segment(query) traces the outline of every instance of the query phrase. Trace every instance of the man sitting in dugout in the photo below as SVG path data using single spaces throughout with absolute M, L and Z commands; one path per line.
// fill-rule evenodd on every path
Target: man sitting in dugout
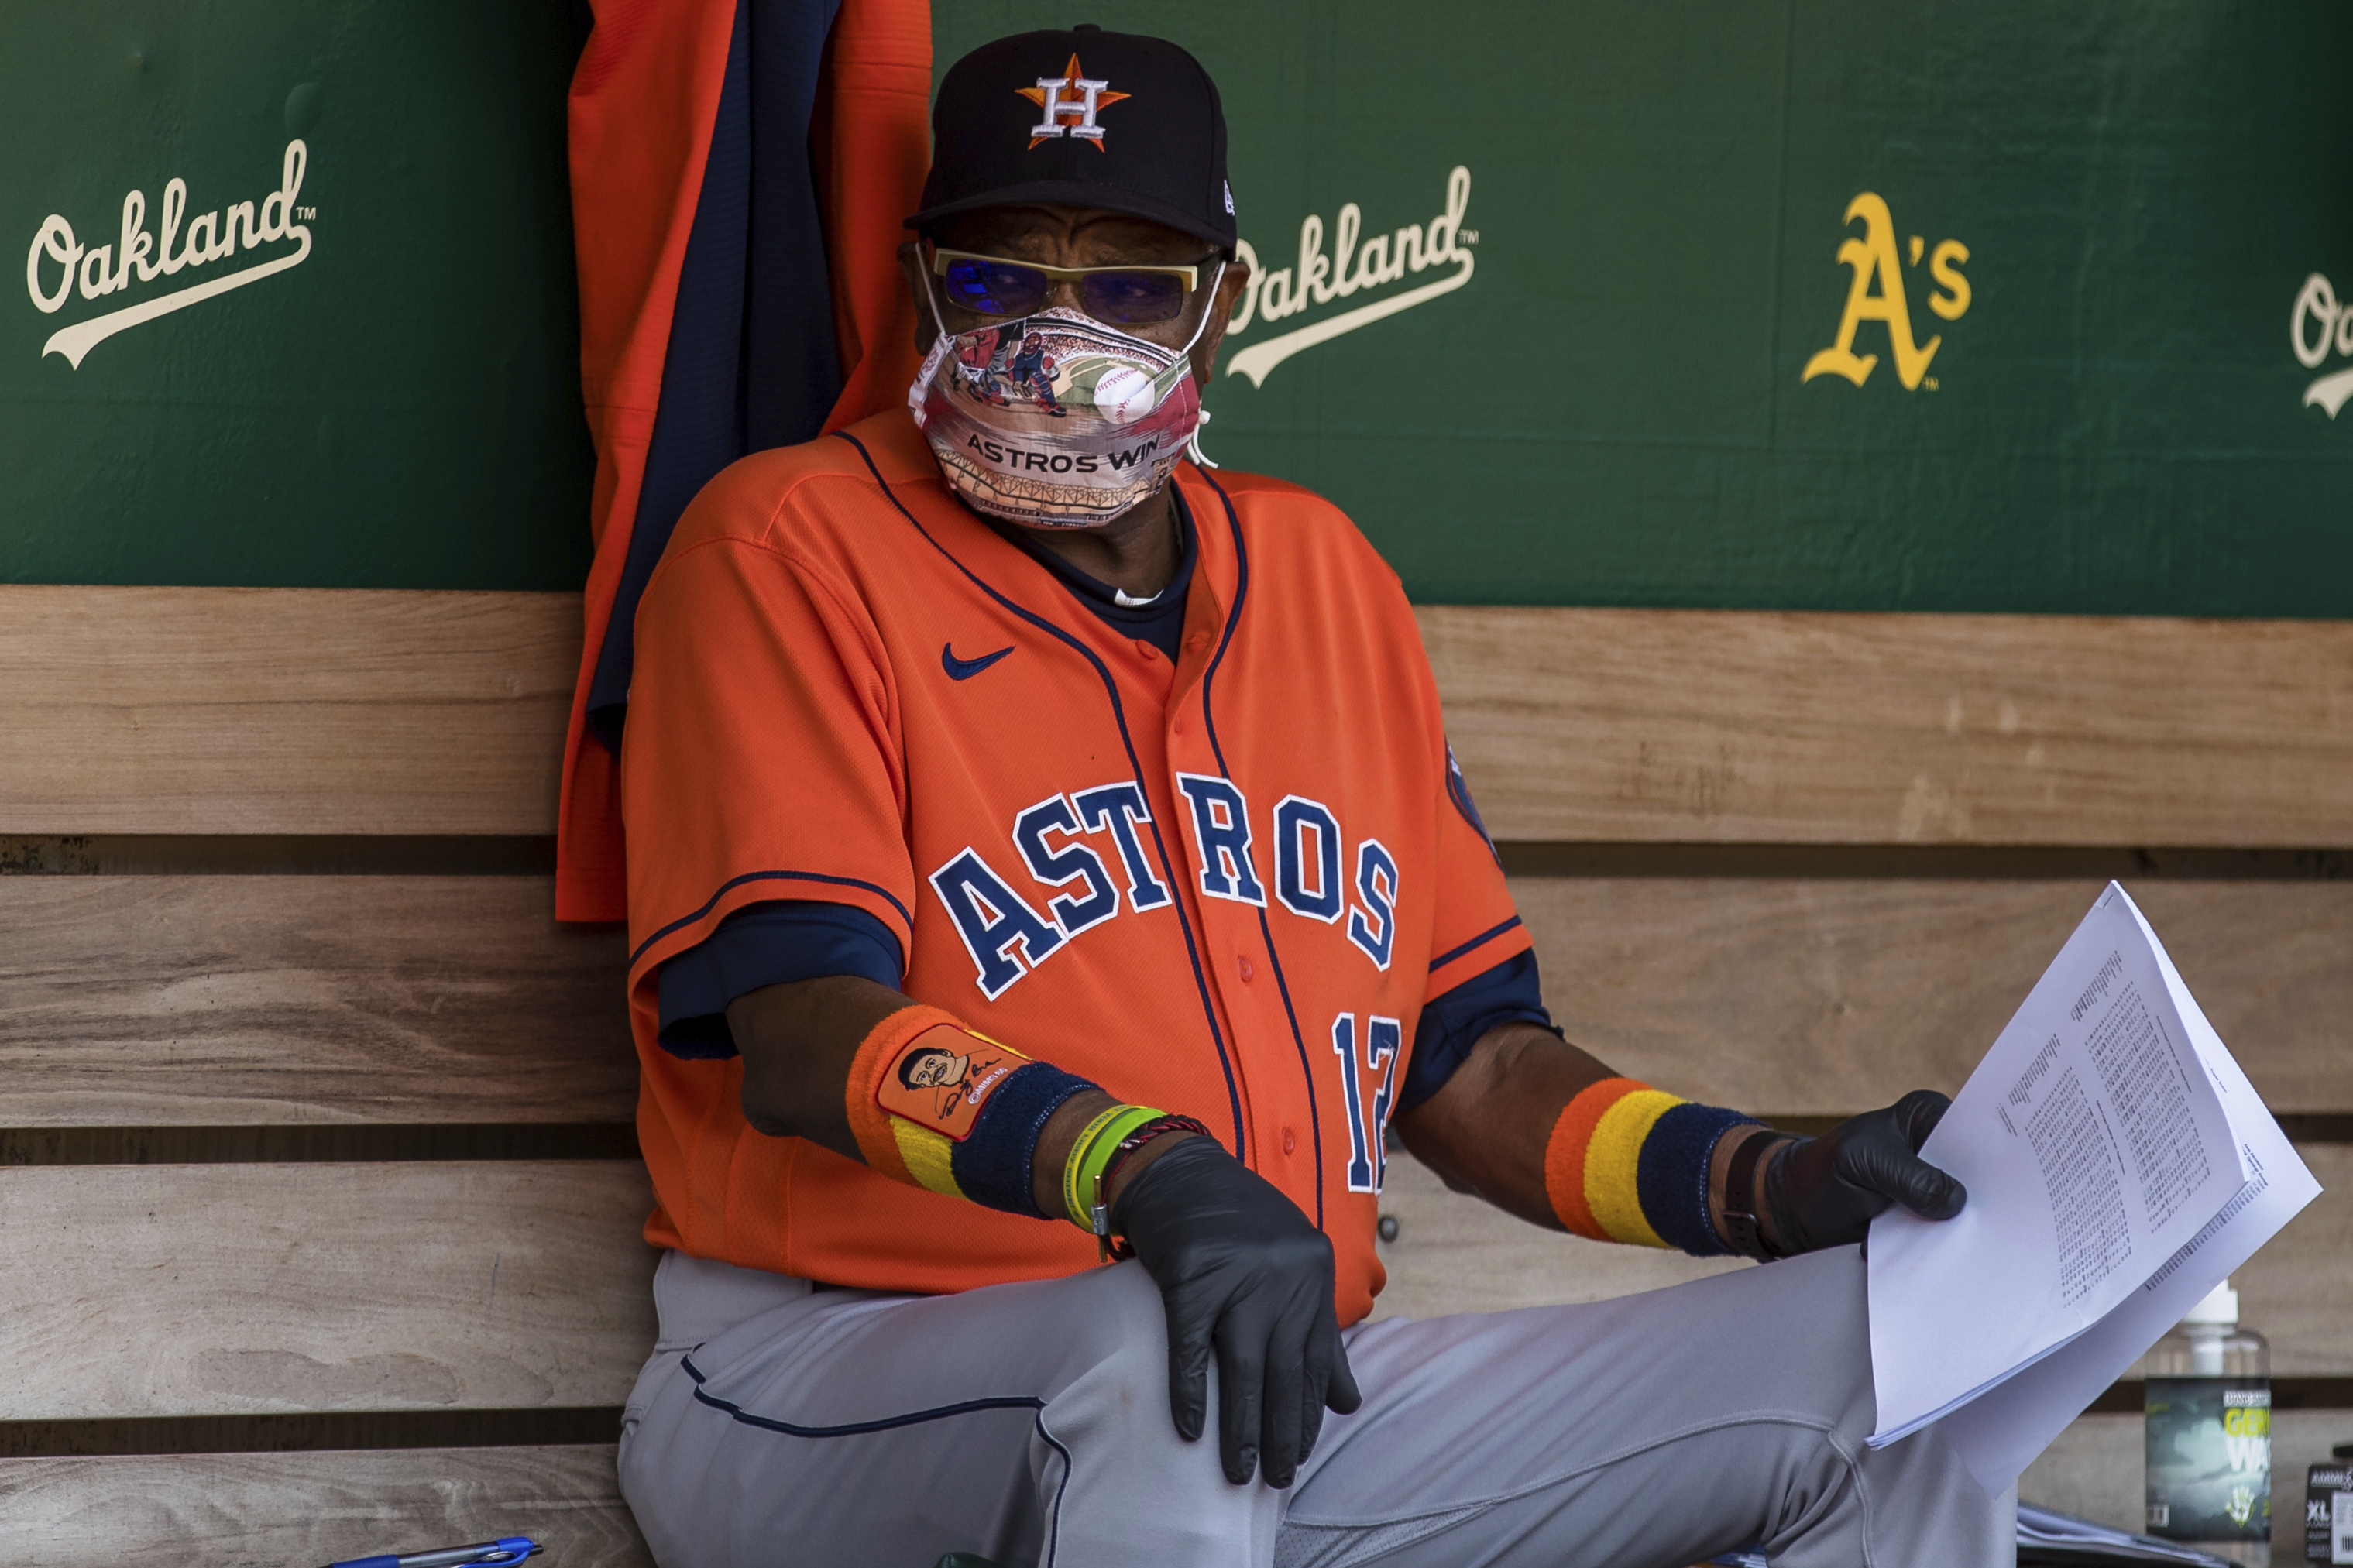
M 1924 1091 L 1809 1141 L 1618 1076 L 1550 1027 L 1528 939 L 1444 735 L 1435 686 L 1398 581 L 1337 509 L 1283 481 L 1211 470 L 1193 439 L 1222 330 L 1244 284 L 1217 89 L 1175 44 L 1083 27 L 997 40 L 952 68 L 934 106 L 935 162 L 901 258 L 929 353 L 905 409 L 733 464 L 688 510 L 642 599 L 623 768 L 643 1144 L 658 1193 L 659 1342 L 629 1402 L 620 1452 L 622 1487 L 659 1560 L 674 1568 L 790 1563 L 923 1568 L 952 1550 L 1014 1564 L 1670 1568 L 1749 1545 L 1783 1568 L 1968 1568 L 2008 1561 L 2010 1503 L 1975 1482 L 1935 1428 L 1876 1451 L 1860 1240 L 1891 1201 L 1939 1218 L 1962 1205 L 1961 1186 L 1915 1156 L 1946 1101 Z M 1365 1321 L 1385 1276 L 1373 1247 L 1386 1127 L 1447 1181 L 1536 1225 L 1628 1243 L 1786 1261 L 1616 1301 L 1438 1320 Z

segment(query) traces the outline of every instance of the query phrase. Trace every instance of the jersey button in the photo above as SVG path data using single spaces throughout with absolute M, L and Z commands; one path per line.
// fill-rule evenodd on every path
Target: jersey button
M 1254 968 L 1248 955 L 1238 956 L 1238 970 L 1240 979 L 1247 984 L 1254 978 Z
M 1289 1154 L 1294 1152 L 1296 1145 L 1295 1133 L 1286 1127 L 1282 1133 L 1282 1143 L 1284 1153 Z

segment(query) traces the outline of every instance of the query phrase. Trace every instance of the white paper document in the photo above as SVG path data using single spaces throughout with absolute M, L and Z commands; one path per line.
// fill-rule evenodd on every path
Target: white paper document
M 1894 1207 L 1872 1224 L 1867 1268 L 1879 1447 L 1937 1420 L 1983 1485 L 2003 1488 L 2078 1414 L 2193 1305 L 2316 1196 L 2319 1188 L 2193 999 L 2147 921 L 2121 887 L 2111 882 L 1994 1043 L 1921 1152 L 1967 1184 L 1968 1203 L 1955 1219 L 1929 1223 Z

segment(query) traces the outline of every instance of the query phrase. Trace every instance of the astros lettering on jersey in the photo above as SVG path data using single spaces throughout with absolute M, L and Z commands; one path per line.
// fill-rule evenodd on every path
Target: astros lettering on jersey
M 1385 1277 L 1373 1247 L 1384 1129 L 1425 1001 L 1527 949 L 1494 852 L 1451 786 L 1438 696 L 1399 582 L 1340 511 L 1276 479 L 1179 468 L 1199 551 L 1176 663 L 1091 615 L 1054 575 L 955 500 L 906 413 L 893 409 L 818 442 L 752 455 L 720 474 L 688 510 L 642 599 L 622 776 L 630 891 L 632 1020 L 644 1072 L 639 1132 L 659 1199 L 648 1239 L 698 1255 L 853 1287 L 931 1292 L 1072 1273 L 1097 1263 L 1095 1245 L 1071 1226 L 997 1212 L 893 1182 L 815 1143 L 753 1132 L 740 1111 L 741 1061 L 681 1060 L 658 1045 L 657 971 L 742 907 L 779 898 L 846 903 L 879 920 L 902 944 L 904 993 L 1131 1101 L 1195 1115 L 1332 1237 L 1342 1322 L 1364 1317 Z

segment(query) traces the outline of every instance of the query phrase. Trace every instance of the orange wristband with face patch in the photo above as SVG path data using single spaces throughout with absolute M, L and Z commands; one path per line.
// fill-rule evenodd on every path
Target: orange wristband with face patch
M 1012 1055 L 968 1033 L 952 1014 L 920 1004 L 890 1015 L 874 1026 L 859 1047 L 846 1087 L 846 1111 L 860 1151 L 871 1167 L 900 1181 L 915 1181 L 892 1122 L 903 1120 L 944 1138 L 961 1099 L 944 1079 L 969 1077 L 972 1056 L 976 1050 L 1011 1058 Z M 944 1080 L 926 1087 L 950 1089 L 948 1095 L 927 1091 L 901 1079 L 902 1063 L 913 1077 Z M 947 1114 L 910 1116 L 900 1110 L 900 1105 Z M 976 1104 L 961 1120 L 965 1131 L 980 1108 Z M 959 1057 L 965 1064 L 961 1072 L 952 1066 Z M 1008 1070 L 1018 1062 L 1016 1058 L 1002 1064 Z
M 918 1005 L 887 1016 L 860 1042 L 846 1088 L 846 1111 L 861 1153 L 872 1169 L 902 1182 L 1018 1213 L 1039 1215 L 1033 1194 L 1031 1160 L 1037 1137 L 1052 1111 L 1071 1095 L 1093 1086 L 972 1030 L 944 1010 Z M 1010 1089 L 1006 1103 L 997 1106 L 998 1095 Z M 995 1104 L 1001 1114 L 986 1116 Z

